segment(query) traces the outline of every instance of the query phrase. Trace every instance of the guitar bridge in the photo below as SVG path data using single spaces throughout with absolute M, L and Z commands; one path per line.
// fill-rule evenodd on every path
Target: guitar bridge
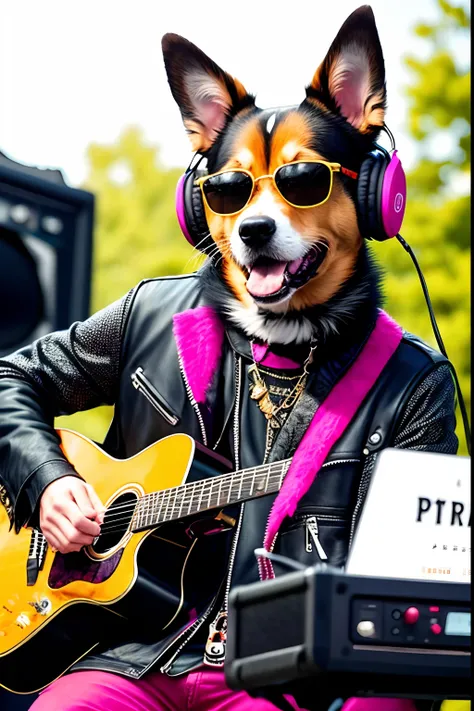
M 47 542 L 43 534 L 38 529 L 32 529 L 31 536 L 30 545 L 26 568 L 27 582 L 27 586 L 32 586 L 36 583 L 39 572 L 43 569 L 46 554 Z

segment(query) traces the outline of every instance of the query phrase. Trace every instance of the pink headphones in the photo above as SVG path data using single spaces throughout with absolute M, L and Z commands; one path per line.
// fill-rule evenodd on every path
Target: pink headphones
M 385 126 L 384 128 L 391 138 L 393 151 L 392 155 L 384 148 L 377 144 L 376 149 L 368 154 L 361 165 L 357 182 L 357 191 L 356 204 L 360 232 L 365 238 L 380 241 L 384 241 L 397 235 L 401 228 L 406 206 L 406 176 L 396 150 L 392 134 Z M 195 184 L 196 179 L 206 172 L 198 169 L 201 158 L 196 163 L 192 162 L 188 169 L 179 179 L 176 191 L 176 210 L 178 222 L 185 237 L 191 245 L 203 251 L 209 246 L 211 239 L 207 223 L 200 189 Z

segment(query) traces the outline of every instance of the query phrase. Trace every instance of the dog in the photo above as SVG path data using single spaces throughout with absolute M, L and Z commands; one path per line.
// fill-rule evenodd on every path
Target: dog
M 277 344 L 299 344 L 339 332 L 355 312 L 356 307 L 373 292 L 375 301 L 379 299 L 380 273 L 365 249 L 357 205 L 361 164 L 374 147 L 385 122 L 386 96 L 384 59 L 372 9 L 364 5 L 348 16 L 306 89 L 306 96 L 299 105 L 288 108 L 260 109 L 242 83 L 224 71 L 196 46 L 177 34 L 166 34 L 161 42 L 170 89 L 178 105 L 194 152 L 207 158 L 207 173 L 195 182 L 200 190 L 211 242 L 208 252 L 218 265 L 227 291 L 222 295 L 228 317 L 250 337 Z

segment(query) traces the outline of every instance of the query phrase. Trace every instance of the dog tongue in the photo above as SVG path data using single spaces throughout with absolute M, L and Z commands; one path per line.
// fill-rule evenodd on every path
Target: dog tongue
M 288 262 L 275 262 L 277 261 L 266 264 L 255 264 L 252 268 L 247 283 L 247 289 L 249 293 L 258 296 L 268 296 L 276 292 L 282 287 L 285 269 Z

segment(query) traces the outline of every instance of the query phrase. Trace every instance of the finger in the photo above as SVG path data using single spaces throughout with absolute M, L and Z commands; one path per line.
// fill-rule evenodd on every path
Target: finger
M 89 484 L 86 484 L 86 489 L 91 503 L 98 515 L 96 518 L 101 524 L 103 522 L 106 509 L 96 492 L 93 486 Z
M 43 534 L 45 537 L 48 544 L 53 552 L 57 552 L 59 550 L 59 546 L 62 544 L 60 542 L 53 534 L 49 533 L 47 534 L 43 532 Z
M 49 531 L 44 534 L 48 542 L 51 546 L 54 552 L 68 553 L 69 542 L 66 537 L 60 531 L 56 525 L 53 531 Z
M 95 519 L 97 513 L 95 508 L 91 500 L 87 486 L 82 482 L 78 482 L 78 484 L 73 490 L 73 495 L 74 499 L 82 513 L 89 519 Z
M 92 544 L 94 539 L 93 536 L 83 534 L 73 526 L 67 518 L 63 517 L 57 522 L 57 528 L 59 531 L 59 535 L 65 538 L 69 546 L 70 547 L 74 547 L 76 550 L 82 548 L 83 546 Z M 53 532 L 57 535 L 57 530 Z
M 82 533 L 94 537 L 98 536 L 100 533 L 100 527 L 98 523 L 86 517 L 75 502 L 66 502 L 61 503 L 60 510 L 63 515 L 75 529 L 79 530 Z

